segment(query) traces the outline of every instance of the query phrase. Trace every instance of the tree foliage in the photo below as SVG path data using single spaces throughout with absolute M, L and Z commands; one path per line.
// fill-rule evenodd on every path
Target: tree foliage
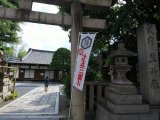
M 25 42 L 21 41 L 19 45 L 16 47 L 19 47 L 19 50 L 18 48 L 16 52 L 18 53 L 17 56 L 19 59 L 22 59 L 27 53 L 26 49 L 25 49 L 27 45 L 26 44 Z
M 27 53 L 27 51 L 25 50 L 20 50 L 18 53 L 18 58 L 22 59 Z
M 148 1 L 130 0 L 126 0 L 125 3 L 120 3 L 117 5 L 109 9 L 111 10 L 108 11 L 108 15 L 106 18 L 108 25 L 106 30 L 102 32 L 100 36 L 102 36 L 105 34 L 107 40 L 109 45 L 111 45 L 111 42 L 113 45 L 117 45 L 112 43 L 123 42 L 126 44 L 127 48 L 133 51 L 136 51 L 136 41 L 137 43 L 136 30 L 137 28 L 144 23 L 151 23 L 156 24 L 158 32 L 159 30 L 160 32 L 160 4 L 153 1 Z M 115 47 L 110 47 L 113 48 Z
M 156 25 L 157 32 L 158 44 L 160 44 L 160 1 L 158 0 L 117 0 L 116 4 L 114 6 L 110 7 L 107 8 L 102 11 L 96 10 L 98 11 L 90 10 L 83 10 L 83 16 L 88 16 L 92 18 L 106 19 L 106 29 L 104 30 L 98 31 L 95 41 L 93 45 L 92 54 L 96 55 L 97 54 L 101 53 L 103 56 L 103 65 L 107 60 L 107 63 L 112 63 L 112 60 L 108 60 L 108 56 L 112 50 L 116 49 L 117 45 L 119 42 L 123 42 L 128 50 L 130 50 L 134 52 L 137 52 L 137 39 L 136 32 L 137 28 L 143 24 L 144 23 L 151 23 Z M 61 6 L 59 9 L 59 14 L 66 14 L 66 13 L 70 14 L 70 8 L 65 6 Z M 83 28 L 83 32 L 94 32 L 94 30 L 87 29 Z M 90 58 L 90 63 L 88 68 L 92 68 L 91 67 L 95 70 L 97 69 L 92 67 L 96 64 L 92 64 L 91 60 Z M 136 58 L 132 59 L 130 64 L 136 64 L 137 60 Z M 92 75 L 88 74 L 88 75 L 91 80 L 91 76 L 93 76 L 94 72 L 89 69 L 91 74 Z M 63 30 L 69 30 L 70 28 L 65 26 Z
M 14 47 L 13 46 L 14 44 L 18 44 L 20 40 L 20 38 L 18 36 L 17 32 L 21 30 L 18 24 L 19 23 L 14 22 L 16 21 L 6 20 L 0 20 L 0 49 L 1 47 L 4 51 L 4 54 L 8 54 L 10 50 L 11 51 Z M 18 4 L 19 0 L 0 0 L 0 6 L 4 7 L 15 8 L 19 5 Z
M 70 75 L 66 75 L 63 79 L 63 81 L 62 81 L 64 85 L 64 91 L 68 99 L 70 99 L 71 95 L 71 76 Z
M 97 35 L 94 45 L 94 51 L 101 50 L 99 51 L 105 50 L 110 51 L 115 48 L 118 42 L 123 42 L 125 43 L 127 48 L 133 51 L 137 51 L 136 46 L 137 42 L 136 35 L 136 29 L 141 25 L 144 23 L 151 23 L 156 24 L 157 30 L 158 40 L 160 40 L 160 1 L 158 0 L 119 0 L 115 5 L 109 8 L 104 9 L 103 11 L 83 10 L 83 16 L 89 16 L 92 18 L 97 18 L 106 19 L 106 25 L 107 29 L 100 31 Z M 61 14 L 70 13 L 70 9 L 66 7 L 63 6 L 59 8 L 59 13 Z M 83 29 L 84 32 L 88 31 L 92 31 L 87 29 Z
M 65 48 L 58 48 L 60 49 L 56 49 L 58 50 L 54 52 L 51 64 L 51 67 L 55 70 L 61 70 L 68 69 L 70 66 L 70 55 L 71 53 L 69 52 L 71 51 Z

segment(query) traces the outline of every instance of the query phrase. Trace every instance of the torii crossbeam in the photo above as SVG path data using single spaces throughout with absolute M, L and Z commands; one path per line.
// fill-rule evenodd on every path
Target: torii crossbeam
M 39 12 L 24 10 L 8 8 L 0 8 L 0 19 L 16 20 L 22 22 L 29 22 L 38 23 L 54 25 L 58 25 L 62 26 L 63 25 L 67 26 L 71 26 L 72 22 L 72 18 L 71 15 L 62 15 L 54 14 Z M 106 25 L 105 20 L 101 19 L 95 19 L 84 17 L 83 18 L 83 27 L 87 28 L 98 29 L 105 29 Z

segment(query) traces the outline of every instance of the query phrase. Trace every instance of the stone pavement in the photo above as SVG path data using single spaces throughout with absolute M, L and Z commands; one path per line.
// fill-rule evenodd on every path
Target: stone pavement
M 19 98 L 5 106 L 1 108 L 0 109 L 0 120 L 9 120 L 9 118 L 12 118 L 12 120 L 37 120 L 51 120 L 49 119 L 55 120 L 59 120 L 60 117 L 64 118 L 62 117 L 64 116 L 58 116 L 59 104 L 59 86 L 54 85 L 50 85 L 48 90 L 46 93 L 44 90 L 44 86 L 41 86 L 37 87 L 23 96 Z

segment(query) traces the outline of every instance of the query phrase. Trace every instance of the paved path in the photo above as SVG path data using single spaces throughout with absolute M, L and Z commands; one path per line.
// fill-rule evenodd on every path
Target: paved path
M 25 83 L 27 82 L 21 83 L 17 82 L 16 85 L 15 89 L 18 91 L 18 97 L 17 97 L 13 100 L 4 101 L 0 103 L 0 108 L 8 104 L 22 96 L 35 88 L 44 84 L 40 83 L 42 84 L 32 83 Z
M 0 109 L 0 120 L 7 120 L 3 118 L 12 118 L 12 120 L 15 118 L 15 120 L 37 120 L 35 119 L 44 120 L 51 120 L 49 119 L 55 120 L 59 120 L 58 117 L 59 97 L 59 86 L 51 85 L 46 93 L 44 90 L 44 86 L 41 86 L 37 87 L 23 96 L 8 104 Z M 34 119 L 31 119 L 32 118 Z

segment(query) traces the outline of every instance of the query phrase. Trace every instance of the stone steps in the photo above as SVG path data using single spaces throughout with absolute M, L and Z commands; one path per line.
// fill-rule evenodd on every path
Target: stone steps
M 135 95 L 137 94 L 137 90 L 135 86 L 131 85 L 123 85 L 113 84 L 109 84 L 109 89 L 108 90 L 113 93 L 123 95 L 123 94 L 126 95 L 130 95 L 128 94 Z
M 136 87 L 132 85 L 124 85 L 110 84 L 109 89 L 108 87 L 107 94 L 106 93 L 105 98 L 102 98 L 100 102 L 109 110 L 114 113 L 126 113 L 126 114 L 130 113 L 134 114 L 137 113 L 141 114 L 142 113 L 149 113 L 149 105 L 147 104 L 142 103 L 142 95 L 139 95 L 138 96 Z
M 135 86 L 131 85 L 122 85 L 112 84 L 112 82 L 106 90 L 107 91 L 104 98 L 101 98 L 99 102 L 97 104 L 96 120 L 98 119 L 99 120 L 159 120 L 159 117 L 157 113 L 154 113 L 150 111 L 150 107 L 149 104 L 144 104 L 142 101 L 142 96 L 137 94 L 137 90 Z
M 125 105 L 113 104 L 112 102 L 108 101 L 107 100 L 107 105 L 108 109 L 114 113 L 133 113 L 131 114 L 138 113 L 149 113 L 149 105 L 147 104 L 143 104 L 135 105 L 137 104 L 131 105 Z
M 152 113 L 151 112 L 147 113 L 137 114 L 139 113 L 135 114 L 132 113 L 130 114 L 123 113 L 119 114 L 111 112 L 105 108 L 104 107 L 103 105 L 99 104 L 97 104 L 97 111 L 96 116 L 97 114 L 96 119 L 97 120 L 98 120 L 99 117 L 99 120 L 159 120 L 159 118 L 158 114 Z
M 125 94 L 126 95 L 122 94 L 124 95 L 115 94 L 111 92 L 108 92 L 106 96 L 106 100 L 107 99 L 110 101 L 112 101 L 112 103 L 117 104 L 142 104 L 142 95 L 135 95 L 127 94 L 129 95 Z
M 113 103 L 110 101 L 104 98 L 101 98 L 100 103 L 103 107 L 108 109 L 110 111 L 114 113 L 124 113 L 128 114 L 131 113 L 135 114 L 136 113 L 149 113 L 149 105 L 147 104 L 117 104 Z

